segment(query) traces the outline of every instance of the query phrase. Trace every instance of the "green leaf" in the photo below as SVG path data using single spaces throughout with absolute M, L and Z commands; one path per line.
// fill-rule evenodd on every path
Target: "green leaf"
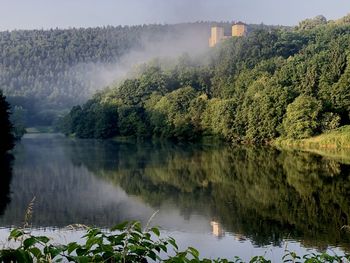
M 31 238 L 27 238 L 25 241 L 24 239 L 23 246 L 25 250 L 32 246 L 38 242 L 36 238 L 34 237 L 29 237 Z
M 151 227 L 151 231 L 156 235 L 159 237 L 160 236 L 160 232 L 158 228 L 153 227 L 152 229 Z
M 198 250 L 194 249 L 196 248 L 190 247 L 189 246 L 188 250 L 192 255 L 193 257 L 198 258 L 199 257 L 199 253 Z
M 14 229 L 10 232 L 9 239 L 15 239 L 19 238 L 19 237 L 24 235 L 24 231 L 22 230 L 16 229 Z
M 178 249 L 178 247 L 175 240 L 176 239 L 170 238 L 169 237 L 168 241 L 177 251 Z
M 41 242 L 45 244 L 49 242 L 50 240 L 48 237 L 44 236 L 37 236 L 39 237 L 35 237 L 37 241 Z
M 73 243 L 69 243 L 67 246 L 67 250 L 68 254 L 70 254 L 79 247 L 81 246 L 79 245 L 75 242 L 71 242 Z
M 166 245 L 160 244 L 157 246 L 165 252 L 167 252 L 167 249 Z
M 67 248 L 66 246 L 54 246 L 50 245 L 49 247 L 45 247 L 44 251 L 45 251 L 46 254 L 50 254 L 52 259 L 53 259 Z
M 128 221 L 124 221 L 126 222 L 123 222 L 117 225 L 114 226 L 109 230 L 114 231 L 118 230 L 120 231 L 125 230 L 126 226 L 130 223 Z
M 155 252 L 154 251 L 150 251 L 148 254 L 148 258 L 149 257 L 154 261 L 158 260 L 157 259 L 157 256 Z
M 42 253 L 40 249 L 35 247 L 28 249 L 28 253 L 29 252 L 37 259 L 41 258 L 42 257 Z
M 30 256 L 29 252 L 25 251 L 21 249 L 16 249 L 18 250 L 15 250 L 14 254 L 17 260 L 17 262 L 26 263 L 32 263 L 33 261 L 32 257 Z
M 97 244 L 101 244 L 102 242 L 102 238 L 96 237 L 92 237 L 90 238 L 86 241 L 86 245 L 87 249 L 90 249 L 93 245 Z
M 75 256 L 77 257 L 72 257 L 74 260 L 74 262 L 81 263 L 88 263 L 90 262 L 90 258 L 86 256 Z
M 80 247 L 76 249 L 76 253 L 78 256 L 82 256 L 86 254 L 87 252 L 87 250 Z

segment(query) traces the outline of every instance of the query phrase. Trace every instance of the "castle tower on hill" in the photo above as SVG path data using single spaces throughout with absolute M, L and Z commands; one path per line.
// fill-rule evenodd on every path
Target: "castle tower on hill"
M 247 25 L 241 22 L 237 22 L 239 23 L 235 23 L 232 27 L 232 32 L 231 36 L 225 36 L 224 33 L 224 28 L 222 27 L 215 26 L 211 28 L 211 36 L 209 39 L 209 46 L 212 47 L 216 46 L 219 43 L 223 40 L 232 37 L 239 37 L 246 36 L 247 34 Z
M 239 23 L 235 23 L 232 27 L 232 36 L 235 37 L 235 36 L 239 37 L 246 36 L 247 34 L 247 25 L 241 22 L 237 22 Z

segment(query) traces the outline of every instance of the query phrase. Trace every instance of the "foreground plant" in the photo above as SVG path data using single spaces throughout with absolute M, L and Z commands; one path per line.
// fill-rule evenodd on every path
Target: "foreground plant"
M 87 262 L 147 262 L 151 261 L 162 262 L 189 262 L 193 260 L 200 263 L 198 251 L 193 248 L 189 248 L 185 251 L 179 253 L 177 244 L 173 238 L 160 239 L 160 232 L 158 228 L 153 228 L 143 231 L 139 222 L 125 222 L 111 228 L 109 233 L 97 228 L 88 228 L 81 244 L 74 242 L 64 245 L 56 245 L 51 243 L 49 238 L 45 236 L 34 236 L 22 229 L 15 229 L 10 232 L 9 240 L 14 240 L 18 246 L 17 248 L 11 248 L 0 250 L 0 262 L 76 262 L 80 263 Z M 168 252 L 173 255 L 168 256 Z
M 184 251 L 179 251 L 176 241 L 172 238 L 161 238 L 159 228 L 153 228 L 142 230 L 140 222 L 125 222 L 111 228 L 109 232 L 96 228 L 87 228 L 87 233 L 84 235 L 81 243 L 73 242 L 66 245 L 51 243 L 49 238 L 45 236 L 35 236 L 23 229 L 16 229 L 12 230 L 9 237 L 9 241 L 15 241 L 16 248 L 9 248 L 0 250 L 0 262 L 18 262 L 22 263 L 33 262 L 43 263 L 60 262 L 75 262 L 79 263 L 96 262 L 121 262 L 125 263 L 130 262 L 157 262 L 180 263 L 180 262 L 227 263 L 231 262 L 238 263 L 244 263 L 241 259 L 236 257 L 231 260 L 223 259 L 200 259 L 199 252 L 191 246 Z M 306 262 L 310 263 L 327 262 L 349 262 L 350 256 L 345 256 L 341 257 L 324 254 L 319 255 L 313 254 L 305 256 L 302 258 L 292 252 L 288 252 L 280 261 L 287 262 Z M 261 256 L 255 256 L 248 262 L 253 263 L 269 263 L 270 261 Z

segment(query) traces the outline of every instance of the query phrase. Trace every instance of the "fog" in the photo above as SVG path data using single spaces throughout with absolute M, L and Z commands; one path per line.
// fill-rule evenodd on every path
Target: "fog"
M 89 29 L 18 31 L 0 33 L 0 44 L 4 51 L 0 57 L 5 63 L 0 63 L 0 84 L 3 88 L 4 92 L 12 106 L 19 106 L 23 108 L 25 122 L 28 126 L 37 125 L 46 125 L 51 122 L 60 114 L 75 105 L 84 103 L 97 92 L 109 86 L 115 87 L 115 82 L 119 82 L 127 77 L 129 72 L 134 72 L 139 65 L 157 58 L 175 59 L 182 54 L 198 55 L 207 50 L 211 24 L 207 22 L 200 23 L 187 23 L 172 25 L 146 25 L 134 27 L 116 27 L 94 28 Z M 12 42 L 7 41 L 14 38 Z
M 81 63 L 72 67 L 69 71 L 75 81 L 80 81 L 83 88 L 81 94 L 83 99 L 87 99 L 98 91 L 103 89 L 110 85 L 120 81 L 131 75 L 138 66 L 156 59 L 175 61 L 181 55 L 186 54 L 193 56 L 197 56 L 208 50 L 208 40 L 210 31 L 210 27 L 209 23 L 195 23 L 197 24 L 180 25 L 180 29 L 176 29 L 175 32 L 168 32 L 162 35 L 158 33 L 152 36 L 148 33 L 144 33 L 141 37 L 141 44 L 137 47 L 130 50 L 123 55 L 114 63 Z

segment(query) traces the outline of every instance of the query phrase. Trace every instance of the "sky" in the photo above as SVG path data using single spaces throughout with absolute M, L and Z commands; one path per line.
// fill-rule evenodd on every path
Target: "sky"
M 174 23 L 204 21 L 242 21 L 247 23 L 285 25 L 297 25 L 299 21 L 319 15 L 323 15 L 328 19 L 337 19 L 350 13 L 350 0 L 345 0 L 0 0 L 0 30 L 27 29 L 46 29 L 51 28 L 90 27 L 113 25 L 129 25 L 157 23 Z

